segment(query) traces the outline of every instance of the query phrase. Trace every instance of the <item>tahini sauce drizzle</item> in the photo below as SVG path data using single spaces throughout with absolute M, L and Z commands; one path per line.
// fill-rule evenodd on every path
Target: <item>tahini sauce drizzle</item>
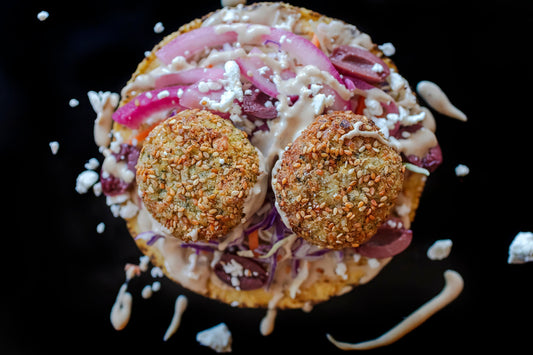
M 181 322 L 182 316 L 188 304 L 188 300 L 185 295 L 179 295 L 175 302 L 175 308 L 173 317 L 169 326 L 167 330 L 164 335 L 163 340 L 166 341 L 176 332 Z
M 119 291 L 115 302 L 112 307 L 110 315 L 110 319 L 111 323 L 115 330 L 121 330 L 125 328 L 129 321 L 131 315 L 132 301 L 132 297 L 131 293 L 127 292 L 127 282 L 121 286 Z
M 464 281 L 460 274 L 452 270 L 444 271 L 445 285 L 441 292 L 414 312 L 393 328 L 381 336 L 373 340 L 353 344 L 353 343 L 340 342 L 336 340 L 328 333 L 327 337 L 334 345 L 343 350 L 368 350 L 392 344 L 416 328 L 440 310 L 457 298 L 462 291 L 464 285 Z
M 463 121 L 467 121 L 467 116 L 461 111 L 452 104 L 446 95 L 438 85 L 430 81 L 422 81 L 417 84 L 416 90 L 424 100 L 435 110 L 440 113 L 459 120 Z

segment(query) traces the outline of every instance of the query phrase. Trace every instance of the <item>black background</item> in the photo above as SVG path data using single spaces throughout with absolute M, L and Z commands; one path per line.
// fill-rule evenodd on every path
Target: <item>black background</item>
M 181 25 L 221 6 L 219 1 L 112 1 L 57 2 L 40 1 L 5 2 L 0 13 L 2 41 L 0 61 L 0 143 L 3 213 L 0 354 L 33 354 L 95 352 L 145 353 L 214 353 L 196 343 L 195 333 L 224 321 L 233 333 L 233 353 L 340 353 L 325 337 L 326 332 L 343 341 L 358 342 L 379 336 L 441 290 L 445 269 L 454 269 L 464 276 L 465 288 L 460 298 L 393 345 L 372 351 L 377 354 L 404 351 L 435 354 L 453 351 L 501 349 L 508 351 L 530 349 L 533 264 L 507 265 L 508 246 L 519 231 L 532 231 L 531 144 L 531 42 L 533 9 L 523 1 L 317 1 L 295 1 L 291 2 L 359 26 L 377 43 L 392 42 L 397 50 L 393 57 L 402 74 L 413 86 L 422 79 L 437 82 L 456 105 L 469 116 L 467 124 L 435 113 L 438 135 L 445 163 L 429 178 L 414 225 L 414 241 L 407 251 L 396 257 L 373 282 L 318 306 L 311 312 L 279 311 L 273 334 L 262 337 L 258 327 L 265 310 L 237 309 L 200 297 L 163 278 L 161 291 L 146 300 L 139 295 L 142 287 L 152 281 L 147 274 L 130 282 L 133 302 L 131 321 L 122 332 L 113 330 L 108 315 L 124 276 L 124 263 L 137 263 L 140 255 L 121 220 L 113 218 L 103 199 L 74 192 L 75 180 L 88 159 L 100 156 L 91 136 L 95 115 L 86 96 L 89 90 L 119 92 L 143 57 L 143 53 Z M 173 314 L 174 300 L 181 293 L 190 298 L 179 331 L 166 343 L 161 340 Z M 451 238 L 454 243 L 450 257 L 442 261 L 430 261 L 424 253 L 436 239 Z M 458 178 L 453 170 L 460 162 L 470 167 L 470 175 Z M 52 155 L 47 144 L 56 139 L 60 144 L 58 155 Z M 154 34 L 153 27 L 160 20 L 166 28 L 162 34 Z M 35 17 L 43 9 L 51 15 L 44 23 Z M 96 225 L 102 221 L 107 225 L 103 235 L 96 234 Z M 72 97 L 81 101 L 74 109 L 67 104 Z

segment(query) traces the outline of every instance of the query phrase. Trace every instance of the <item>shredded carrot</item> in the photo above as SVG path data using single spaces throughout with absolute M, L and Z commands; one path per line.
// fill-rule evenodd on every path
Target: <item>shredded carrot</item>
M 359 115 L 363 115 L 363 111 L 366 107 L 365 102 L 365 97 L 363 96 L 359 96 L 355 113 Z
M 156 122 L 149 127 L 147 129 L 143 130 L 129 140 L 128 143 L 131 144 L 133 143 L 133 140 L 136 140 L 138 144 L 139 143 L 142 142 L 148 135 L 160 122 Z
M 248 242 L 250 250 L 255 250 L 259 245 L 258 230 L 255 230 L 249 234 L 248 237 Z
M 320 48 L 320 43 L 318 37 L 313 32 L 313 36 L 311 42 L 318 48 Z

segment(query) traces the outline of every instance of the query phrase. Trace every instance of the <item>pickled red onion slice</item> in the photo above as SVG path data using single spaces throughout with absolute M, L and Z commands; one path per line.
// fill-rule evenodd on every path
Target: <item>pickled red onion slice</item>
M 170 64 L 174 58 L 181 56 L 188 59 L 198 52 L 207 48 L 219 47 L 226 43 L 232 43 L 237 41 L 238 36 L 236 32 L 230 31 L 221 33 L 217 33 L 214 27 L 201 27 L 191 31 L 181 34 L 169 42 L 156 52 L 158 59 L 165 64 Z
M 257 88 L 269 96 L 273 97 L 277 97 L 278 93 L 276 86 L 268 77 L 272 74 L 272 70 L 268 68 L 263 75 L 260 69 L 265 67 L 264 61 L 257 57 L 252 56 L 248 57 L 235 59 L 240 68 L 241 74 L 253 84 Z
M 223 78 L 224 70 L 221 68 L 194 68 L 192 69 L 186 70 L 174 73 L 165 74 L 159 77 L 155 80 L 155 88 L 157 89 L 170 86 L 181 85 L 190 85 L 198 82 L 203 80 L 204 81 L 212 80 L 213 81 Z
M 236 31 L 229 31 L 218 33 L 216 25 L 211 27 L 201 27 L 179 35 L 156 52 L 157 57 L 165 64 L 170 64 L 175 57 L 182 56 L 186 58 L 190 58 L 196 53 L 207 48 L 212 48 L 219 47 L 227 43 L 231 43 L 236 42 L 239 36 Z M 284 50 L 294 59 L 302 65 L 313 65 L 321 70 L 326 71 L 335 77 L 340 83 L 344 84 L 338 72 L 328 57 L 310 41 L 291 32 L 275 28 L 270 28 L 270 34 L 266 34 L 262 35 L 263 43 L 268 42 L 280 43 L 280 49 Z M 240 45 L 249 44 L 255 44 L 255 39 L 250 39 L 254 43 L 248 43 L 241 41 Z
M 206 98 L 213 101 L 220 102 L 221 98 L 225 91 L 223 87 L 218 90 L 210 90 L 204 93 L 199 87 L 199 83 L 195 83 L 187 88 L 184 92 L 180 100 L 180 104 L 185 107 L 191 109 L 205 109 L 205 105 L 201 104 L 205 97 Z
M 161 89 L 152 90 L 141 94 L 131 100 L 126 104 L 117 109 L 112 116 L 113 120 L 118 123 L 133 129 L 138 128 L 142 123 L 155 114 L 165 112 L 174 109 L 182 110 L 185 108 L 180 103 L 177 93 L 185 88 L 181 86 L 174 86 Z
M 285 51 L 294 59 L 302 65 L 313 65 L 320 69 L 329 73 L 344 85 L 344 83 L 339 73 L 330 60 L 325 54 L 310 41 L 303 37 L 297 35 L 291 32 L 272 27 L 270 35 L 263 35 L 263 41 L 272 41 L 280 44 L 280 48 Z

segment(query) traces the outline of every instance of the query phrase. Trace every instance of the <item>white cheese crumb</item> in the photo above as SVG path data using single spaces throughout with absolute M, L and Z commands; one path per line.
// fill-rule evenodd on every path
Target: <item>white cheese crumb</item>
M 85 169 L 90 170 L 96 170 L 100 165 L 99 161 L 96 158 L 92 158 L 84 165 Z
M 78 106 L 79 105 L 79 101 L 77 99 L 73 98 L 69 100 L 69 106 L 73 108 Z
M 196 339 L 201 345 L 209 347 L 214 350 L 218 353 L 225 352 L 231 352 L 232 335 L 230 331 L 225 323 L 221 323 L 218 325 L 213 327 L 197 333 Z
M 223 264 L 223 269 L 225 273 L 231 276 L 231 282 L 232 286 L 239 290 L 240 288 L 240 282 L 239 277 L 245 276 L 244 275 L 244 270 L 243 266 L 234 259 L 231 259 L 229 263 Z
M 158 281 L 154 281 L 156 282 L 153 282 L 151 287 L 152 287 L 153 292 L 158 292 L 161 288 L 161 283 Z
M 374 258 L 369 258 L 367 261 L 369 267 L 373 269 L 378 268 L 380 265 L 380 263 L 378 259 Z
M 146 299 L 150 298 L 153 294 L 154 292 L 158 292 L 160 290 L 161 286 L 160 282 L 156 281 L 151 284 L 153 285 L 147 285 L 142 289 L 141 294 L 144 299 Z
M 83 194 L 87 192 L 89 188 L 90 188 L 97 182 L 99 178 L 99 174 L 94 171 L 90 170 L 86 170 L 79 174 L 76 180 L 76 185 L 75 189 L 79 194 Z
M 427 257 L 432 260 L 442 260 L 448 257 L 451 251 L 452 246 L 453 244 L 452 240 L 448 239 L 445 239 L 441 240 L 437 240 L 433 245 L 428 248 L 427 253 Z
M 40 11 L 37 15 L 37 17 L 40 21 L 44 21 L 49 17 L 49 13 L 48 12 L 43 10 L 44 11 Z
M 383 66 L 381 64 L 377 63 L 376 63 L 372 66 L 371 70 L 374 72 L 378 73 L 382 73 L 384 70 Z
M 57 154 L 59 147 L 59 143 L 56 141 L 50 141 L 49 144 L 52 154 L 55 155 Z
M 98 234 L 102 234 L 105 230 L 105 223 L 102 222 L 97 225 L 96 230 Z
M 120 205 L 114 204 L 110 206 L 110 210 L 112 214 L 114 217 L 118 217 L 120 212 Z
M 162 269 L 156 266 L 151 269 L 150 273 L 153 278 L 163 277 L 163 274 Z
M 101 182 L 97 182 L 93 187 L 93 192 L 96 197 L 99 197 L 102 193 L 102 186 Z
M 347 267 L 345 263 L 343 262 L 341 262 L 336 265 L 335 273 L 339 276 L 344 280 L 347 280 L 348 276 L 346 273 L 347 271 Z
M 162 91 L 157 94 L 157 98 L 160 99 L 166 98 L 166 97 L 170 96 L 170 94 L 168 90 L 164 90 Z
M 533 233 L 529 232 L 519 232 L 515 237 L 511 244 L 510 243 L 509 251 L 508 264 L 520 264 L 533 261 Z
M 462 177 L 468 175 L 470 171 L 469 167 L 465 165 L 461 164 L 458 164 L 455 169 L 455 173 L 458 177 Z
M 152 295 L 153 294 L 151 285 L 147 285 L 142 289 L 141 294 L 144 299 L 147 299 L 151 297 Z
M 396 92 L 406 87 L 406 82 L 404 78 L 400 75 L 398 73 L 392 72 L 389 76 L 389 83 L 391 87 L 392 90 Z
M 224 79 L 221 81 L 224 85 L 225 90 L 221 97 L 219 102 L 213 100 L 208 97 L 204 97 L 200 100 L 200 104 L 214 110 L 222 112 L 229 112 L 234 108 L 239 109 L 239 105 L 234 105 L 235 100 L 242 102 L 244 94 L 242 88 L 242 84 L 240 80 L 240 69 L 238 65 L 235 61 L 227 61 L 224 66 Z M 233 117 L 234 112 L 231 112 Z
M 127 219 L 132 218 L 138 213 L 138 206 L 130 201 L 128 201 L 125 206 L 121 206 L 119 214 L 123 219 Z
M 395 54 L 396 50 L 393 44 L 389 42 L 385 43 L 382 44 L 377 47 L 387 56 L 391 56 Z
M 163 22 L 157 22 L 154 27 L 153 29 L 155 33 L 162 33 L 164 30 L 165 29 L 162 23 Z

